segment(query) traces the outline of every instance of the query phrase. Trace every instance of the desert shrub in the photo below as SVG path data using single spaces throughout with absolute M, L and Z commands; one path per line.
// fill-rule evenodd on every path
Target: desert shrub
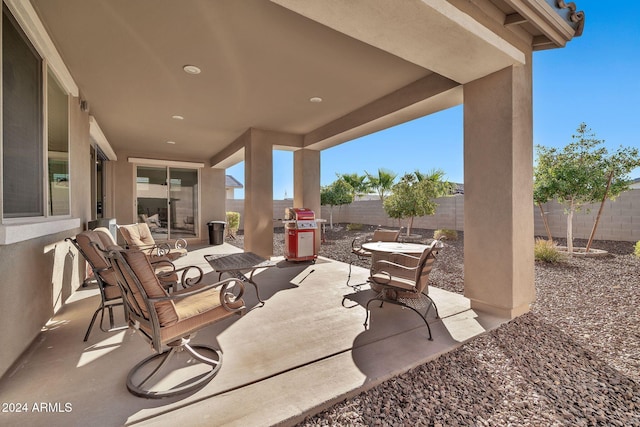
M 226 212 L 227 231 L 227 235 L 230 236 L 234 236 L 235 234 L 238 230 L 240 222 L 240 213 L 238 212 Z
M 363 226 L 363 224 L 357 223 L 351 223 L 347 225 L 346 228 L 349 231 L 353 231 L 362 230 Z
M 439 229 L 434 231 L 434 239 L 440 239 L 444 238 L 448 240 L 457 240 L 458 238 L 458 234 L 456 230 L 448 229 Z
M 535 260 L 545 262 L 551 263 L 555 263 L 560 262 L 564 260 L 564 256 L 558 249 L 556 244 L 552 241 L 547 240 L 538 238 L 535 242 L 534 252 Z
M 640 257 L 640 241 L 638 241 L 635 245 L 635 252 L 634 250 L 635 256 Z

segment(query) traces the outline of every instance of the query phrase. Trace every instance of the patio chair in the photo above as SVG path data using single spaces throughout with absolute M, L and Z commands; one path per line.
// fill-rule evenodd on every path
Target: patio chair
M 357 290 L 362 286 L 369 282 L 365 282 L 351 285 L 349 283 L 351 277 L 352 265 L 354 261 L 353 256 L 360 260 L 372 258 L 372 253 L 362 248 L 362 244 L 368 242 L 394 242 L 398 240 L 402 227 L 398 230 L 391 230 L 379 228 L 375 230 L 373 234 L 370 238 L 364 239 L 361 237 L 357 237 L 352 240 L 352 251 L 351 249 L 352 258 L 349 264 L 349 269 L 347 281 L 346 285 Z
M 101 314 L 100 328 L 104 333 L 122 329 L 127 327 L 115 327 L 114 321 L 113 308 L 123 305 L 121 294 L 114 271 L 105 255 L 107 248 L 118 247 L 108 229 L 100 226 L 94 230 L 83 231 L 74 238 L 65 239 L 74 245 L 90 266 L 97 283 L 101 298 L 100 304 L 93 315 L 84 337 L 83 341 L 87 341 L 99 313 Z M 188 277 L 189 272 L 194 266 L 176 269 L 175 265 L 168 260 L 158 258 L 153 261 L 155 272 L 161 281 L 164 288 L 168 290 L 177 290 L 178 284 L 182 283 L 183 287 L 197 284 L 196 280 Z M 107 309 L 109 316 L 109 329 L 104 329 L 104 313 Z M 201 275 L 202 270 L 195 266 Z M 182 273 L 181 281 L 179 274 Z
M 183 239 L 177 239 L 172 247 L 167 241 L 160 242 L 156 242 L 147 223 L 143 222 L 133 224 L 117 226 L 128 247 L 141 250 L 152 256 L 166 257 L 172 261 L 187 254 L 187 242 Z
M 420 257 L 400 253 L 394 254 L 394 262 L 387 260 L 379 260 L 372 267 L 370 280 L 373 288 L 379 289 L 378 294 L 367 302 L 366 307 L 367 313 L 364 325 L 367 326 L 370 314 L 369 305 L 374 301 L 381 301 L 380 308 L 386 302 L 408 308 L 417 313 L 424 321 L 429 331 L 429 340 L 433 340 L 427 316 L 432 306 L 438 319 L 439 315 L 435 302 L 428 295 L 428 279 L 435 260 L 435 256 L 443 246 L 439 240 L 434 240 L 423 252 Z M 424 314 L 419 310 L 426 309 Z M 406 265 L 416 265 L 411 267 Z
M 133 395 L 149 398 L 159 398 L 173 396 L 200 388 L 213 378 L 221 368 L 222 352 L 209 345 L 190 345 L 190 339 L 199 330 L 235 315 L 244 315 L 245 305 L 243 300 L 244 286 L 238 279 L 227 279 L 216 283 L 196 285 L 169 295 L 161 285 L 147 257 L 142 251 L 116 249 L 109 252 L 108 256 L 117 274 L 122 293 L 129 326 L 150 342 L 156 353 L 141 361 L 132 368 L 127 377 L 127 388 Z M 175 363 L 168 364 L 169 360 L 189 357 L 184 365 L 174 369 Z M 195 376 L 185 371 L 200 370 Z

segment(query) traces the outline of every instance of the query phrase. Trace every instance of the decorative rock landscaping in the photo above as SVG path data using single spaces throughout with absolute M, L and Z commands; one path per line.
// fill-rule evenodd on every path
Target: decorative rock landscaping
M 633 242 L 598 241 L 593 244 L 597 249 L 606 250 L 610 255 L 596 258 L 574 257 L 558 264 L 536 263 L 536 284 L 537 298 L 530 312 L 428 363 L 394 378 L 306 419 L 300 426 L 337 425 L 364 426 L 386 425 L 403 426 L 465 426 L 469 425 L 504 426 L 640 426 L 640 270 L 640 258 L 633 256 Z M 430 285 L 454 292 L 463 293 L 463 233 L 459 233 L 459 240 L 445 242 L 445 249 L 439 255 L 430 278 Z M 372 227 L 356 232 L 327 230 L 326 242 L 321 247 L 319 255 L 346 262 L 350 260 L 351 241 L 356 234 L 367 235 Z M 432 230 L 414 230 L 426 238 L 432 236 Z M 282 235 L 276 234 L 276 255 L 279 248 Z

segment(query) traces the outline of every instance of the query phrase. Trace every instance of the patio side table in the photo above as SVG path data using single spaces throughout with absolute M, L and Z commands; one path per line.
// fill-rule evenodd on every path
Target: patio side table
M 267 268 L 276 266 L 276 262 L 262 257 L 252 252 L 241 252 L 243 253 L 221 254 L 212 254 L 203 256 L 205 259 L 215 271 L 219 273 L 219 279 L 221 279 L 223 273 L 228 273 L 230 276 L 251 284 L 255 289 L 260 306 L 264 306 L 265 302 L 261 298 L 259 294 L 259 290 L 257 285 L 253 278 L 255 271 L 262 268 Z

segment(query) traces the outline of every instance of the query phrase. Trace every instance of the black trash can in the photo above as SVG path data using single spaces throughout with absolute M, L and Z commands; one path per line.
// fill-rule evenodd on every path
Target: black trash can
M 208 221 L 209 235 L 209 245 L 219 245 L 223 244 L 224 240 L 224 231 L 226 223 L 223 221 Z

